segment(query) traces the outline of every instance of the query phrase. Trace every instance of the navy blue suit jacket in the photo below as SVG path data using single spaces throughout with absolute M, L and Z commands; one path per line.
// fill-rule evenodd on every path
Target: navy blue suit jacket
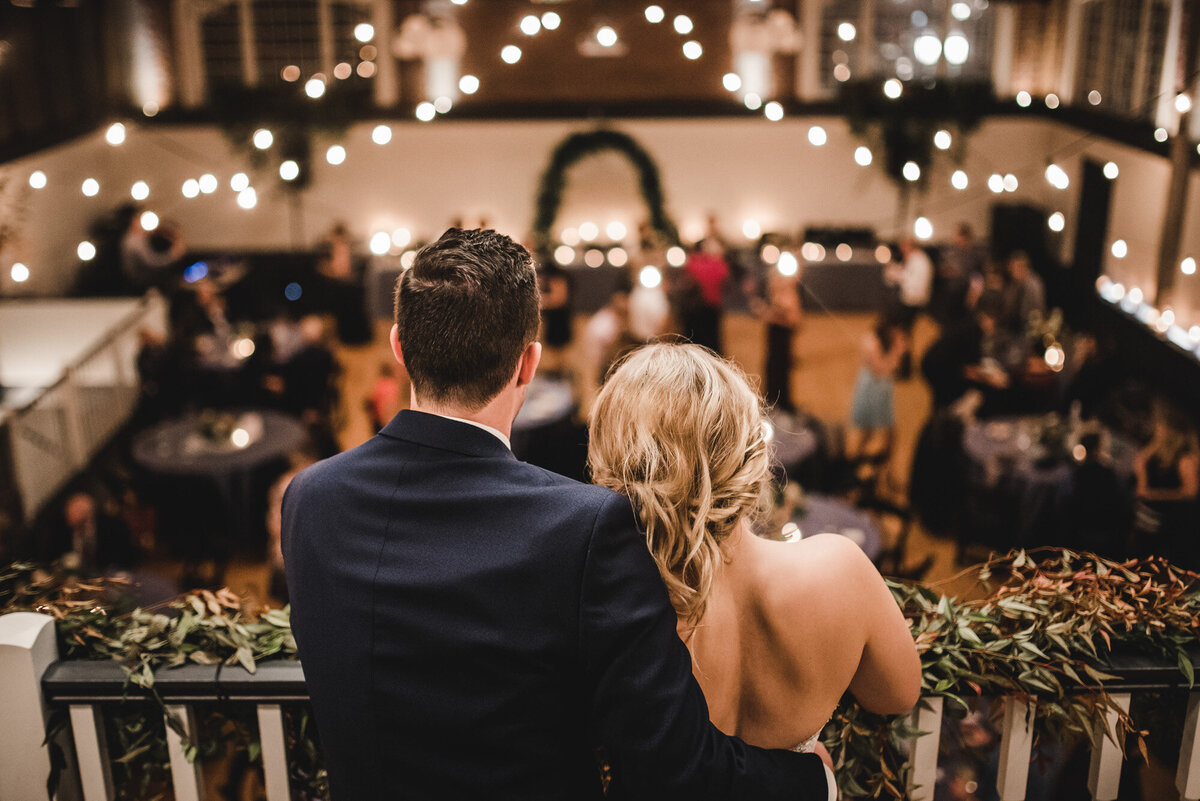
M 611 798 L 826 799 L 824 771 L 815 755 L 755 749 L 713 728 L 686 649 L 676 634 L 676 617 L 626 498 L 520 462 L 492 434 L 464 423 L 404 410 L 369 442 L 306 469 L 291 482 L 283 505 L 283 545 L 295 633 L 324 751 L 334 801 L 405 799 L 584 799 L 601 797 L 597 749 L 612 766 Z

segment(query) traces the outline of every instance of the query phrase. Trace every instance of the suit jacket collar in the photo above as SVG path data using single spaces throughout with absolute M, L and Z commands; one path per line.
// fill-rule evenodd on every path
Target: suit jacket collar
M 440 416 L 412 410 L 401 410 L 379 433 L 384 436 L 438 449 L 470 456 L 515 459 L 513 453 L 494 435 L 475 426 Z

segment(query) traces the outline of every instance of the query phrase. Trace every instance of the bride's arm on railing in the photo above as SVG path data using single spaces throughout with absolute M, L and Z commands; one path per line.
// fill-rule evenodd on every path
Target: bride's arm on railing
M 907 712 L 916 704 L 921 692 L 922 668 L 909 623 L 904 617 L 894 597 L 879 572 L 863 552 L 855 547 L 850 562 L 854 584 L 848 586 L 848 602 L 858 606 L 857 614 L 867 625 L 866 639 L 859 665 L 848 689 L 864 709 L 879 714 L 899 714 Z

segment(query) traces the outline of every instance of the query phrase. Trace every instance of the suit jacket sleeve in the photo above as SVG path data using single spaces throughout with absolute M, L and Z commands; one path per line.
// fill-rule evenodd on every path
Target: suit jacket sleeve
M 599 509 L 583 572 L 580 616 L 581 656 L 590 697 L 593 734 L 613 769 L 609 797 L 623 799 L 776 799 L 826 801 L 828 794 L 824 767 L 817 755 L 759 749 L 720 732 L 710 723 L 706 701 L 692 674 L 690 654 L 676 633 L 676 616 L 627 500 L 613 496 Z

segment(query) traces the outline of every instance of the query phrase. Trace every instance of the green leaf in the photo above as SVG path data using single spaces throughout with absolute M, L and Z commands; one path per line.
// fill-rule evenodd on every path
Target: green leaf
M 1188 682 L 1189 689 L 1194 687 L 1194 667 L 1190 656 L 1185 650 L 1181 649 L 1177 653 L 1177 663 L 1180 670 Z

